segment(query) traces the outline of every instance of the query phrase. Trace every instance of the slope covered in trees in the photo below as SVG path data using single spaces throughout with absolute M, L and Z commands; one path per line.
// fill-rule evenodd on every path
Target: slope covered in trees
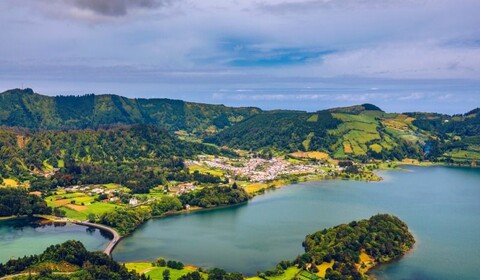
M 434 139 L 439 139 L 436 141 L 430 141 L 426 147 L 430 156 L 448 162 L 468 162 L 476 159 L 480 159 L 480 108 L 477 108 L 463 115 L 453 115 L 453 116 L 431 113 L 405 113 L 415 119 L 412 123 L 419 128 L 430 133 Z
M 0 216 L 19 216 L 23 215 L 44 214 L 51 214 L 52 210 L 49 208 L 44 200 L 37 196 L 32 194 L 29 194 L 26 190 L 18 188 L 0 188 Z
M 386 114 L 377 107 L 370 104 L 321 111 L 313 113 L 288 111 L 264 113 L 256 115 L 207 139 L 207 141 L 228 146 L 256 150 L 281 150 L 289 152 L 302 151 L 321 151 L 328 152 L 333 158 L 371 158 L 386 159 L 410 157 L 419 158 L 423 156 L 421 145 L 425 139 L 421 137 L 413 137 L 417 130 L 409 123 L 399 118 L 397 114 Z M 397 128 L 392 125 L 393 121 L 397 122 Z
M 218 145 L 262 152 L 268 154 L 275 152 L 318 151 L 326 152 L 332 157 L 340 159 L 347 158 L 366 161 L 370 159 L 397 160 L 408 158 L 421 160 L 444 161 L 465 164 L 476 164 L 480 159 L 480 114 L 478 108 L 463 115 L 452 116 L 433 113 L 387 113 L 372 104 L 366 104 L 342 108 L 338 108 L 310 113 L 299 111 L 265 111 L 255 108 L 233 108 L 220 105 L 211 105 L 164 99 L 131 99 L 114 95 L 63 96 L 51 97 L 36 94 L 30 89 L 21 90 L 17 89 L 0 93 L 0 125 L 28 128 L 33 130 L 52 129 L 98 129 L 117 125 L 150 124 L 183 135 L 187 133 Z
M 452 159 L 456 162 L 462 160 L 466 163 L 471 163 L 480 159 L 480 125 L 478 109 L 472 111 L 465 115 L 451 116 L 435 114 L 415 113 L 400 114 L 384 112 L 374 105 L 368 104 L 327 110 L 312 113 L 292 111 L 264 112 L 226 129 L 205 140 L 220 145 L 269 153 L 276 151 L 292 152 L 301 151 L 319 151 L 326 152 L 332 157 L 339 159 L 347 158 L 360 160 L 377 159 L 401 160 L 405 158 L 412 158 L 420 160 L 439 160 Z
M 122 184 L 137 192 L 147 192 L 150 187 L 163 183 L 167 179 L 188 180 L 193 176 L 184 170 L 183 157 L 189 157 L 201 153 L 218 154 L 219 150 L 215 147 L 178 140 L 167 132 L 154 126 L 144 125 L 127 126 L 107 129 L 70 131 L 48 131 L 30 132 L 25 130 L 11 129 L 0 129 L 0 178 L 7 178 L 13 177 L 20 181 L 31 180 L 32 189 L 45 189 L 49 187 L 62 186 L 83 183 L 109 183 L 113 182 Z M 50 172 L 53 174 L 48 181 L 42 175 Z
M 135 280 L 148 279 L 143 275 L 138 275 L 137 273 L 128 271 L 126 268 L 113 260 L 105 254 L 100 252 L 88 252 L 80 241 L 66 241 L 65 243 L 48 247 L 43 253 L 39 255 L 27 256 L 22 258 L 10 260 L 4 264 L 0 264 L 0 277 L 25 272 L 27 279 L 69 279 L 96 280 L 100 279 L 123 280 Z M 50 267 L 57 267 L 59 275 L 52 274 Z M 33 274 L 28 277 L 28 273 Z
M 22 127 L 33 129 L 80 129 L 105 127 L 114 125 L 145 124 L 151 124 L 166 128 L 171 132 L 183 130 L 197 135 L 222 129 L 260 112 L 258 108 L 233 108 L 220 105 L 214 105 L 186 102 L 178 100 L 162 99 L 131 99 L 115 95 L 58 96 L 54 97 L 46 96 L 35 93 L 30 89 L 15 89 L 0 93 L 0 125 Z

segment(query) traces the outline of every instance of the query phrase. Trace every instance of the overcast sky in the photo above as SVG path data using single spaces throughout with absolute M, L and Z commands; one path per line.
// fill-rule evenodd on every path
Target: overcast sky
M 132 97 L 163 97 L 239 106 L 255 106 L 267 109 L 285 108 L 313 111 L 320 109 L 370 102 L 388 111 L 434 111 L 448 113 L 463 113 L 480 105 L 480 0 L 115 0 L 0 0 L 0 91 L 24 86 L 46 95 L 68 94 L 109 93 Z

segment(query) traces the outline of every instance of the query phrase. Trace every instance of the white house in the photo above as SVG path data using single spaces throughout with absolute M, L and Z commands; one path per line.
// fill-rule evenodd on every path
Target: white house
M 139 203 L 138 202 L 137 198 L 134 197 L 130 199 L 129 202 L 130 205 L 135 206 Z

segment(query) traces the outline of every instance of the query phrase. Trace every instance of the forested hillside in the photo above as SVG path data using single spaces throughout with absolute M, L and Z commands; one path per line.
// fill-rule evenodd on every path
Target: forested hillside
M 336 128 L 340 121 L 334 118 L 330 112 L 325 111 L 317 113 L 310 113 L 295 111 L 274 111 L 256 115 L 234 126 L 234 128 L 225 130 L 214 137 L 205 140 L 220 145 L 225 145 L 250 150 L 264 149 L 265 150 L 271 149 L 292 151 L 303 150 L 324 150 L 328 149 L 330 145 L 334 144 L 336 139 L 329 134 L 327 130 Z
M 465 114 L 452 116 L 432 113 L 405 113 L 415 119 L 412 123 L 419 128 L 431 134 L 433 139 L 438 141 L 430 141 L 429 145 L 426 147 L 430 157 L 449 162 L 469 162 L 475 159 L 480 159 L 480 107 Z
M 449 162 L 476 165 L 480 159 L 480 109 L 473 110 L 463 115 L 445 115 L 433 113 L 387 113 L 372 104 L 366 104 L 320 111 L 312 113 L 300 111 L 262 111 L 256 108 L 233 108 L 220 105 L 211 105 L 164 99 L 131 99 L 114 95 L 97 95 L 48 97 L 34 93 L 31 89 L 21 90 L 17 89 L 0 93 L 0 125 L 27 128 L 45 134 L 42 130 L 49 129 L 53 130 L 110 128 L 120 125 L 149 124 L 183 136 L 189 135 L 194 138 L 218 145 L 249 150 L 265 154 L 284 153 L 303 151 L 318 151 L 328 153 L 331 158 L 367 161 L 372 159 L 391 160 L 413 159 Z M 86 155 L 92 153 L 89 160 L 96 162 L 102 158 L 102 152 L 93 145 L 91 153 L 88 143 L 91 132 L 85 132 L 85 138 L 78 143 L 65 142 L 78 148 L 76 158 L 88 159 Z M 15 153 L 11 154 L 11 148 L 0 152 L 8 162 L 0 175 L 11 169 L 32 169 L 31 161 L 25 162 L 11 159 L 18 158 Z M 56 162 L 63 159 L 57 153 L 53 156 L 51 148 L 43 149 L 33 167 L 41 169 L 39 162 L 47 160 L 51 166 L 57 167 Z M 20 145 L 24 142 L 22 136 L 6 137 L 4 132 L 0 132 L 2 139 L 2 146 Z M 161 144 L 169 154 L 174 137 Z M 137 157 L 150 158 L 143 153 L 131 153 L 127 158 Z M 125 159 L 122 152 L 120 157 L 108 159 L 112 162 Z M 38 146 L 49 145 L 42 140 L 34 142 Z M 109 146 L 105 152 L 111 157 L 110 149 L 117 149 Z M 178 151 L 189 147 L 178 147 Z M 175 151 L 169 155 L 178 155 Z M 70 158 L 67 153 L 65 161 Z
M 138 280 L 147 279 L 147 277 L 127 270 L 124 266 L 118 263 L 102 252 L 88 252 L 81 242 L 71 240 L 58 245 L 53 245 L 47 248 L 42 254 L 29 256 L 10 260 L 4 264 L 0 264 L 0 278 L 6 275 L 21 274 L 20 279 L 55 279 L 96 280 L 100 279 L 123 280 Z M 55 269 L 55 274 L 52 273 Z
M 179 131 L 196 134 L 212 133 L 231 125 L 262 111 L 256 108 L 233 108 L 220 105 L 214 105 L 186 102 L 178 100 L 162 99 L 131 99 L 115 95 L 104 95 L 62 96 L 51 97 L 38 94 L 29 89 L 15 89 L 0 93 L 0 125 L 21 127 L 33 129 L 80 129 L 105 127 L 123 124 L 150 124 L 163 127 L 172 132 Z
M 45 189 L 49 187 L 77 184 L 102 183 L 120 183 L 138 192 L 146 192 L 149 188 L 165 182 L 167 179 L 188 180 L 191 175 L 184 171 L 183 158 L 202 153 L 219 154 L 219 150 L 212 146 L 178 140 L 167 132 L 154 126 L 144 125 L 131 126 L 94 130 L 56 131 L 48 131 L 30 132 L 25 130 L 4 128 L 0 130 L 0 178 L 14 178 L 21 182 L 31 179 L 32 189 Z M 42 176 L 51 173 L 48 180 Z
M 336 158 L 355 158 L 359 159 L 374 158 L 381 159 L 413 157 L 417 158 L 422 157 L 423 152 L 421 147 L 425 139 L 409 121 L 397 114 L 386 114 L 374 105 L 364 104 L 364 105 L 320 111 L 313 113 L 287 111 L 266 113 L 253 116 L 245 121 L 223 131 L 206 140 L 213 143 L 253 150 L 263 149 L 282 150 L 287 152 L 304 151 L 324 151 Z
M 473 164 L 480 159 L 480 116 L 477 109 L 463 115 L 452 116 L 435 114 L 415 113 L 400 114 L 394 113 L 386 113 L 375 106 L 367 103 L 363 105 L 320 111 L 313 113 L 290 111 L 268 112 L 258 114 L 238 124 L 224 130 L 205 140 L 216 144 L 251 150 L 259 150 L 264 152 L 277 151 L 291 152 L 302 151 L 324 151 L 334 158 L 341 159 L 347 158 L 360 160 L 379 159 L 401 160 L 405 158 L 411 158 L 420 160 L 447 161 L 460 163 Z

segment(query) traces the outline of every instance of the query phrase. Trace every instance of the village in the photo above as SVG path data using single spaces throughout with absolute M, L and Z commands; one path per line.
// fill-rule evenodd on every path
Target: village
M 185 162 L 187 166 L 207 166 L 208 168 L 224 170 L 227 174 L 225 176 L 233 179 L 241 177 L 251 182 L 265 182 L 277 179 L 283 175 L 318 173 L 322 174 L 326 172 L 325 167 L 331 168 L 338 171 L 342 171 L 342 168 L 334 165 L 319 163 L 294 163 L 282 158 L 274 157 L 270 159 L 258 158 L 259 157 L 243 158 L 234 160 L 222 157 L 209 158 L 205 156 L 200 156 L 198 160 Z

